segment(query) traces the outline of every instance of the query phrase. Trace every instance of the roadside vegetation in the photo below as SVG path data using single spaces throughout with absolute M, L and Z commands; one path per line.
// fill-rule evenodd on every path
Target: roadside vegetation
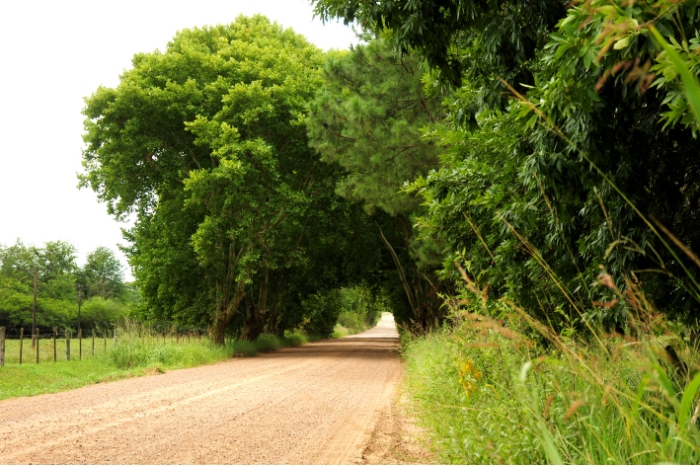
M 427 428 L 430 441 L 443 462 L 454 464 L 649 464 L 661 462 L 695 464 L 700 460 L 700 440 L 698 399 L 700 360 L 696 349 L 688 344 L 686 331 L 675 326 L 654 310 L 640 308 L 630 323 L 634 330 L 634 337 L 596 328 L 588 335 L 554 333 L 548 325 L 532 319 L 516 307 L 494 302 L 486 309 L 477 306 L 452 308 L 449 325 L 428 336 L 406 340 L 404 347 L 408 375 L 406 386 L 421 424 Z
M 433 448 L 445 463 L 596 463 L 696 463 L 700 460 L 698 326 L 700 315 L 700 262 L 692 251 L 700 248 L 696 223 L 700 189 L 697 175 L 698 125 L 700 113 L 698 12 L 693 2 L 675 1 L 504 2 L 430 1 L 415 2 L 315 0 L 316 12 L 323 18 L 357 22 L 370 32 L 369 43 L 327 65 L 327 77 L 338 91 L 315 101 L 324 105 L 313 114 L 311 132 L 320 150 L 346 167 L 350 189 L 373 177 L 357 160 L 383 164 L 369 149 L 364 160 L 359 145 L 378 146 L 389 137 L 374 138 L 395 121 L 377 129 L 368 123 L 383 110 L 366 105 L 370 98 L 392 103 L 392 92 L 378 84 L 367 90 L 363 83 L 392 83 L 418 60 L 427 70 L 419 72 L 426 104 L 433 95 L 441 99 L 444 116 L 425 123 L 406 117 L 393 135 L 403 142 L 413 141 L 415 132 L 439 149 L 428 173 L 404 172 L 401 193 L 417 195 L 423 203 L 409 215 L 420 240 L 440 246 L 438 278 L 455 286 L 452 291 L 435 286 L 444 310 L 431 325 L 414 320 L 402 323 L 404 352 L 408 367 L 407 388 Z M 407 168 L 431 163 L 428 150 L 396 144 L 390 143 Z M 420 112 L 434 114 L 427 104 Z
M 176 340 L 175 336 L 164 336 L 150 331 L 142 326 L 131 323 L 130 329 L 118 328 L 116 348 L 112 336 L 96 339 L 94 356 L 92 352 L 92 339 L 82 339 L 82 359 L 79 352 L 79 342 L 74 337 L 71 341 L 71 360 L 67 361 L 65 337 L 57 340 L 56 362 L 54 362 L 53 339 L 40 339 L 40 363 L 36 364 L 36 350 L 31 347 L 31 339 L 25 339 L 23 364 L 18 363 L 19 345 L 18 340 L 7 340 L 6 365 L 0 369 L 0 400 L 17 397 L 59 392 L 77 388 L 87 385 L 136 376 L 159 374 L 172 369 L 187 368 L 229 359 L 233 353 L 233 344 L 225 347 L 215 345 L 206 338 L 186 333 Z M 134 332 L 137 327 L 140 332 Z
M 99 295 L 77 268 L 41 267 L 46 311 L 77 290 L 85 290 L 95 306 L 119 299 L 129 310 L 114 313 L 160 329 L 206 329 L 211 342 L 190 362 L 167 342 L 159 349 L 144 341 L 112 351 L 113 363 L 119 369 L 191 364 L 224 355 L 249 355 L 372 327 L 383 310 L 392 312 L 400 328 L 408 367 L 407 386 L 421 424 L 444 463 L 698 463 L 700 304 L 700 204 L 700 85 L 700 13 L 693 2 L 683 0 L 499 1 L 312 0 L 317 16 L 359 24 L 363 43 L 346 51 L 321 51 L 300 36 L 260 16 L 238 18 L 231 24 L 180 30 L 163 52 L 137 54 L 115 88 L 100 87 L 86 100 L 82 187 L 93 189 L 117 219 L 133 214 L 136 224 L 125 233 L 127 255 L 135 277 L 132 297 Z M 2 249 L 0 320 L 26 324 L 31 264 L 56 265 L 54 250 L 71 252 L 66 244 L 47 244 L 43 251 L 18 245 Z M 54 321 L 72 328 L 75 316 L 66 307 Z

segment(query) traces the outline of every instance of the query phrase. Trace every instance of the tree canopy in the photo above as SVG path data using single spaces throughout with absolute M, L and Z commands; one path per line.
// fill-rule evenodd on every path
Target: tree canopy
M 317 152 L 308 145 L 304 120 L 307 103 L 323 83 L 323 53 L 298 35 L 260 16 L 250 18 L 240 17 L 230 25 L 181 30 L 164 51 L 134 56 L 133 69 L 125 72 L 117 89 L 100 88 L 87 102 L 83 185 L 93 187 L 117 217 L 131 211 L 137 214 L 136 226 L 125 234 L 132 244 L 127 251 L 150 316 L 181 319 L 211 325 L 215 341 L 221 343 L 227 331 L 252 340 L 265 329 L 278 334 L 304 317 L 297 312 L 305 295 L 334 287 L 348 279 L 343 270 L 369 264 L 357 247 L 374 239 L 363 240 L 362 211 L 334 194 L 339 168 L 320 163 Z
M 310 106 L 307 123 L 311 145 L 320 151 L 322 162 L 340 164 L 345 171 L 338 183 L 337 192 L 347 199 L 363 203 L 367 212 L 372 213 L 378 235 L 395 266 L 389 288 L 396 299 L 394 306 L 398 322 L 411 326 L 411 321 L 420 327 L 432 327 L 441 314 L 438 293 L 445 292 L 444 284 L 439 283 L 434 271 L 441 265 L 441 244 L 432 239 L 419 238 L 413 227 L 415 216 L 423 212 L 421 197 L 404 190 L 405 186 L 417 178 L 426 175 L 439 164 L 438 155 L 441 150 L 433 140 L 424 136 L 443 126 L 444 114 L 440 95 L 426 93 L 422 79 L 428 68 L 422 59 L 409 56 L 401 57 L 394 53 L 384 39 L 373 39 L 366 34 L 367 43 L 352 48 L 350 52 L 332 55 L 327 59 L 324 69 L 326 83 Z
M 442 166 L 412 186 L 429 204 L 429 212 L 420 222 L 424 235 L 445 241 L 452 253 L 445 256 L 446 270 L 457 276 L 451 262 L 457 258 L 490 294 L 513 297 L 527 309 L 566 323 L 577 320 L 574 309 L 586 308 L 592 316 L 611 322 L 624 322 L 626 305 L 604 307 L 593 304 L 609 302 L 610 289 L 595 286 L 602 267 L 622 289 L 643 286 L 650 300 L 672 315 L 692 319 L 697 313 L 696 273 L 686 270 L 653 222 L 664 225 L 691 249 L 698 244 L 696 217 L 698 177 L 694 154 L 698 151 L 694 120 L 680 85 L 677 69 L 652 37 L 652 26 L 682 54 L 691 68 L 697 70 L 697 60 L 689 52 L 697 47 L 697 11 L 693 4 L 681 2 L 588 2 L 584 3 L 540 2 L 473 3 L 469 1 L 369 2 L 362 0 L 315 0 L 316 13 L 325 19 L 336 17 L 359 23 L 386 36 L 396 52 L 423 57 L 434 70 L 425 83 L 446 93 L 448 117 L 458 126 L 433 135 L 445 150 L 440 157 Z

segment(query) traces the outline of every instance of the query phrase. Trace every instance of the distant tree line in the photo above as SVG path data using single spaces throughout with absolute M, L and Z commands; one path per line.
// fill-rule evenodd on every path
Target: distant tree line
M 122 271 L 123 267 L 113 252 L 105 247 L 99 247 L 87 255 L 84 266 L 77 265 L 77 249 L 69 243 L 62 241 L 48 241 L 42 247 L 28 246 L 19 240 L 13 245 L 0 247 L 0 326 L 6 326 L 13 334 L 21 327 L 30 328 L 32 324 L 34 281 L 35 269 L 37 277 L 37 326 L 45 331 L 54 329 L 77 328 L 78 302 L 81 301 L 81 329 L 99 328 L 107 329 L 128 313 L 138 300 L 138 293 L 134 287 L 124 283 Z

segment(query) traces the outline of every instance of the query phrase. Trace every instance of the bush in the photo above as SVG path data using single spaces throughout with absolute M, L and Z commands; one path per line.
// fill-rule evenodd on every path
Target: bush
M 279 348 L 283 345 L 280 339 L 274 335 L 268 334 L 261 334 L 254 342 L 259 353 L 260 352 L 267 352 L 275 350 Z
M 307 318 L 303 328 L 304 332 L 311 335 L 316 335 L 325 338 L 330 337 L 332 333 L 341 311 L 340 304 L 340 294 L 338 290 L 334 290 L 324 294 L 317 294 L 309 295 L 302 303 Z
M 233 342 L 233 356 L 239 356 L 250 357 L 258 355 L 258 350 L 254 342 L 243 340 L 237 340 Z

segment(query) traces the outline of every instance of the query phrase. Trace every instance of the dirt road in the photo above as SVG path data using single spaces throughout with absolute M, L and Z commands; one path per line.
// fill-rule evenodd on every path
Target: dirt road
M 385 315 L 377 327 L 359 335 L 282 350 L 248 359 L 234 359 L 219 364 L 90 386 L 64 393 L 0 401 L 0 464 L 28 463 L 113 464 L 287 464 L 326 464 L 358 462 L 379 415 L 391 405 L 401 369 L 397 358 L 398 338 L 392 316 Z

